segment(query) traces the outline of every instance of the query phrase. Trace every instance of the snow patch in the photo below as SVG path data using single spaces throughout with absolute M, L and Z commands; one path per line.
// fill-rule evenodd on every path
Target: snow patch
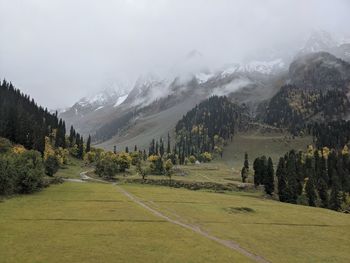
M 100 106 L 93 111 L 97 111 L 103 108 L 104 108 L 104 106 Z
M 195 75 L 196 78 L 199 84 L 205 83 L 210 79 L 215 76 L 213 75 L 215 74 L 209 73 L 199 73 Z
M 120 105 L 127 99 L 128 95 L 129 94 L 126 94 L 118 98 L 116 102 L 113 107 L 116 107 Z
M 223 71 L 222 72 L 220 76 L 225 77 L 234 73 L 253 73 L 255 72 L 263 74 L 270 74 L 277 71 L 281 70 L 285 68 L 285 63 L 281 60 L 283 59 L 275 59 L 277 60 L 267 61 L 253 61 L 249 63 L 245 64 L 235 64 L 228 68 Z

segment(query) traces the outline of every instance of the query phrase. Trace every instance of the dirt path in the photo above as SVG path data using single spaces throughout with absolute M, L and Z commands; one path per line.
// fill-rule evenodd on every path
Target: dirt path
M 171 218 L 165 215 L 149 206 L 139 199 L 128 192 L 120 186 L 114 184 L 117 188 L 117 189 L 131 200 L 146 209 L 151 212 L 155 215 L 169 222 L 195 232 L 198 234 L 216 242 L 238 252 L 257 262 L 262 263 L 268 263 L 269 261 L 260 256 L 254 254 L 239 246 L 239 244 L 233 241 L 221 239 L 217 237 L 210 234 L 199 227 L 195 225 L 187 224 L 177 220 Z
M 91 171 L 83 171 L 85 172 L 81 172 L 80 175 L 82 181 L 95 181 L 105 183 L 110 183 L 103 180 L 98 179 L 87 176 L 87 173 Z

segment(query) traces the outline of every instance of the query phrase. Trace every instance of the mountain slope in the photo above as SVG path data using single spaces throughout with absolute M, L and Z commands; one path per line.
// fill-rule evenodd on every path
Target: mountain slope
M 306 122 L 316 120 L 321 121 L 347 118 L 350 110 L 349 91 L 350 93 L 350 64 L 347 63 L 326 52 L 319 52 L 300 57 L 290 65 L 288 84 L 283 86 L 280 90 L 270 101 L 266 109 L 264 120 L 269 124 L 281 127 L 296 129 L 303 126 Z

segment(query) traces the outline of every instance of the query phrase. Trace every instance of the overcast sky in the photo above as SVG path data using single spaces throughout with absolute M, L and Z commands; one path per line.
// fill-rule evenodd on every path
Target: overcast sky
M 155 0 L 0 0 L 0 77 L 12 81 L 16 86 L 33 97 L 41 104 L 50 108 L 69 106 L 82 96 L 115 83 L 125 82 L 133 83 L 139 75 L 154 72 L 164 76 L 171 71 L 180 71 L 187 54 L 194 49 L 201 53 L 203 65 L 214 68 L 227 63 L 239 62 L 259 50 L 291 45 L 305 38 L 312 30 L 321 29 L 328 31 L 336 37 L 350 37 L 350 0 L 288 0 Z

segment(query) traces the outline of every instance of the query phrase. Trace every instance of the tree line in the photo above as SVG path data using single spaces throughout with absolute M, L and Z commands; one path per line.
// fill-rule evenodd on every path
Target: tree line
M 226 97 L 213 96 L 202 102 L 184 115 L 182 119 L 177 124 L 175 128 L 176 134 L 175 148 L 174 150 L 179 156 L 182 164 L 186 157 L 193 156 L 200 159 L 200 155 L 206 152 L 215 152 L 222 156 L 224 147 L 228 141 L 232 141 L 236 130 L 242 127 L 248 118 L 245 106 L 240 106 L 229 101 L 230 100 Z
M 279 159 L 275 175 L 274 173 L 272 160 L 263 156 L 255 159 L 254 164 L 254 185 L 263 185 L 267 194 L 272 195 L 273 193 L 277 194 L 280 201 L 283 202 L 328 208 L 336 211 L 350 209 L 349 205 L 350 183 L 350 157 L 348 149 L 346 145 L 342 150 L 330 150 L 326 147 L 319 149 L 314 149 L 309 145 L 307 152 L 297 152 L 292 150 Z
M 68 156 L 71 155 L 77 158 L 83 159 L 85 154 L 91 150 L 91 139 L 89 135 L 86 145 L 82 136 L 71 126 L 69 136 L 66 135 L 66 127 L 65 122 L 57 117 L 57 112 L 53 115 L 47 110 L 36 104 L 34 100 L 27 95 L 23 94 L 10 83 L 5 80 L 0 84 L 0 195 L 5 195 L 19 193 L 29 193 L 37 190 L 46 185 L 45 180 L 45 175 L 52 176 L 56 173 L 59 167 L 68 163 Z
M 0 137 L 8 138 L 11 142 L 23 145 L 27 149 L 31 149 L 36 150 L 43 154 L 45 150 L 45 137 L 49 137 L 55 141 L 55 147 L 67 148 L 66 139 L 66 127 L 65 122 L 57 117 L 57 111 L 55 114 L 51 114 L 47 109 L 37 105 L 36 102 L 27 95 L 22 93 L 20 90 L 15 88 L 12 83 L 5 80 L 4 79 L 0 86 Z M 80 141 L 75 141 L 78 145 L 81 144 L 82 137 L 71 126 L 71 133 L 74 133 L 74 139 L 79 138 Z

